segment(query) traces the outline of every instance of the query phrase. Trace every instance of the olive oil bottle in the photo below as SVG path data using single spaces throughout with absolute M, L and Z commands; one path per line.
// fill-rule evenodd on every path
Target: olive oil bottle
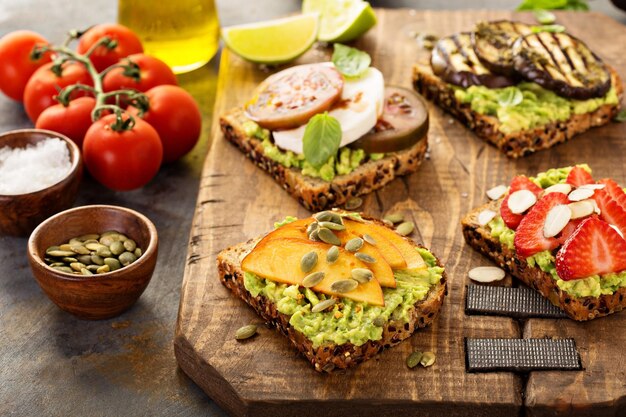
M 212 58 L 218 49 L 219 35 L 219 23 L 214 0 L 187 0 L 165 1 L 143 0 L 119 0 L 118 17 L 119 23 L 128 27 L 137 33 L 143 42 L 145 53 L 157 57 L 165 62 L 177 73 L 182 73 L 191 71 L 203 65 Z

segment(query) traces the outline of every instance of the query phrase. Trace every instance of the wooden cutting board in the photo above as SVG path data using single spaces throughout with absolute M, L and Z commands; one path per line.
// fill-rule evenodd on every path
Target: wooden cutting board
M 405 211 L 418 226 L 414 238 L 432 249 L 445 263 L 449 279 L 449 293 L 437 322 L 430 328 L 416 333 L 413 337 L 352 370 L 327 375 L 317 374 L 275 330 L 261 326 L 258 336 L 242 343 L 234 340 L 234 333 L 240 326 L 260 321 L 248 306 L 231 295 L 219 282 L 214 259 L 220 250 L 271 230 L 273 223 L 287 215 L 304 217 L 310 214 L 221 136 L 217 117 L 227 109 L 242 104 L 268 72 L 243 61 L 226 50 L 222 54 L 213 128 L 213 143 L 205 163 L 191 236 L 176 330 L 175 351 L 180 367 L 219 405 L 234 416 L 385 416 L 389 415 L 516 416 L 525 408 L 530 416 L 552 415 L 558 411 L 573 415 L 618 415 L 626 403 L 626 354 L 626 313 L 581 324 L 566 320 L 530 320 L 522 322 L 503 317 L 465 316 L 463 307 L 469 268 L 490 263 L 463 243 L 459 220 L 470 209 L 485 202 L 485 189 L 507 182 L 517 173 L 531 174 L 551 168 L 588 161 L 597 177 L 611 176 L 626 185 L 626 124 L 612 124 L 591 131 L 566 144 L 517 161 L 509 160 L 437 108 L 431 105 L 430 156 L 415 174 L 395 181 L 366 198 L 362 210 L 377 217 L 389 211 Z M 387 83 L 411 87 L 411 64 L 428 57 L 412 37 L 416 32 L 430 32 L 440 35 L 471 29 L 478 20 L 512 18 L 533 22 L 530 15 L 509 12 L 377 10 L 378 24 L 355 45 L 371 53 L 374 65 L 384 73 Z M 529 337 L 575 337 L 581 354 L 584 372 L 534 372 L 527 376 L 505 373 L 466 374 L 465 369 L 464 337 L 510 338 Z M 586 42 L 626 79 L 626 27 L 598 13 L 558 13 L 558 21 Z M 438 360 L 433 367 L 410 370 L 405 366 L 406 356 L 415 349 L 435 351 Z M 315 47 L 296 63 L 326 60 L 329 51 Z M 512 285 L 510 277 L 502 285 Z

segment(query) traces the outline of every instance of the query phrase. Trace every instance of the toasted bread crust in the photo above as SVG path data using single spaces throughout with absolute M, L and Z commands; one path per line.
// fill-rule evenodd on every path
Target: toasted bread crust
M 458 119 L 481 138 L 498 148 L 510 158 L 519 158 L 543 149 L 547 149 L 555 145 L 566 141 L 592 128 L 609 123 L 619 110 L 620 105 L 603 105 L 593 112 L 571 116 L 568 120 L 550 123 L 534 129 L 506 134 L 498 130 L 499 122 L 496 117 L 478 113 L 472 110 L 469 104 L 460 103 L 455 97 L 454 90 L 448 84 L 432 73 L 430 66 L 418 64 L 413 66 L 413 81 L 415 89 L 428 99 L 431 100 Z M 616 88 L 620 101 L 623 93 L 622 82 L 616 71 L 611 68 L 612 81 Z
M 578 321 L 585 321 L 604 316 L 620 311 L 626 307 L 626 288 L 622 288 L 610 295 L 602 295 L 598 297 L 575 297 L 559 288 L 550 274 L 543 271 L 538 266 L 532 267 L 524 259 L 517 256 L 514 250 L 508 248 L 493 237 L 488 229 L 478 224 L 477 217 L 481 211 L 488 209 L 499 212 L 500 201 L 491 202 L 470 212 L 462 221 L 462 228 L 465 239 L 469 245 L 489 258 L 506 270 L 514 277 L 520 280 L 530 287 L 538 291 L 553 304 L 560 308 L 571 318 Z
M 289 324 L 290 316 L 279 312 L 275 304 L 267 298 L 260 294 L 255 297 L 244 288 L 244 273 L 240 267 L 241 258 L 252 249 L 259 239 L 254 239 L 247 242 L 223 250 L 217 257 L 217 264 L 218 272 L 221 282 L 237 296 L 249 305 L 268 323 L 288 338 L 291 342 L 306 358 L 318 372 L 331 372 L 336 369 L 345 369 L 356 365 L 371 358 L 383 350 L 399 343 L 410 336 L 418 329 L 430 325 L 437 317 L 447 291 L 446 276 L 444 271 L 440 283 L 431 288 L 425 299 L 416 303 L 411 311 L 409 321 L 405 323 L 391 320 L 384 325 L 382 338 L 377 341 L 369 341 L 360 346 L 349 343 L 339 345 L 333 344 L 327 344 L 314 348 L 310 339 Z
M 424 159 L 428 145 L 426 136 L 413 146 L 376 161 L 368 161 L 349 174 L 336 176 L 331 182 L 303 175 L 300 169 L 286 167 L 266 156 L 260 139 L 247 136 L 243 127 L 246 120 L 242 109 L 236 107 L 220 117 L 220 125 L 225 138 L 235 145 L 251 160 L 270 175 L 290 194 L 309 210 L 316 211 L 345 204 L 350 198 L 370 193 L 382 187 L 397 177 L 409 174 L 416 171 Z

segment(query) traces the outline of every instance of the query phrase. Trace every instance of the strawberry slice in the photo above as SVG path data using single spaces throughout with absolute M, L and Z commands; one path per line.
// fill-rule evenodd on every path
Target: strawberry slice
M 614 199 L 610 195 L 604 188 L 599 190 L 596 190 L 593 196 L 601 212 L 599 217 L 606 222 L 618 228 L 624 237 L 626 234 L 626 209 L 624 208 Z
M 626 269 L 626 240 L 606 222 L 594 217 L 584 220 L 574 233 L 565 243 L 556 255 L 556 269 L 560 278 L 566 281 L 615 272 L 620 272 Z
M 571 220 L 570 221 L 557 237 L 556 237 L 560 245 L 564 244 L 575 231 L 578 227 L 586 218 L 581 218 L 577 219 Z M 596 218 L 598 216 L 592 215 Z
M 590 173 L 578 166 L 574 166 L 571 170 L 567 177 L 566 182 L 567 183 L 573 186 L 578 187 L 582 185 L 595 183 Z
M 537 185 L 525 176 L 521 175 L 513 178 L 507 195 L 501 203 L 500 212 L 502 218 L 507 227 L 514 230 L 516 229 L 524 217 L 524 214 L 513 214 L 509 208 L 508 203 L 509 196 L 513 193 L 520 190 L 528 190 L 532 192 L 537 196 L 542 192 L 542 188 Z
M 516 231 L 514 241 L 515 247 L 517 254 L 525 258 L 545 250 L 551 250 L 559 247 L 559 242 L 557 238 L 546 238 L 543 231 L 544 225 L 549 211 L 554 207 L 560 204 L 569 204 L 568 198 L 565 194 L 559 193 L 551 193 L 546 195 L 534 205 L 525 217 L 523 218 Z
M 626 209 L 626 193 L 614 180 L 610 179 L 603 179 L 597 182 L 606 185 L 605 189 L 612 198 L 617 201 L 617 202 L 622 208 Z

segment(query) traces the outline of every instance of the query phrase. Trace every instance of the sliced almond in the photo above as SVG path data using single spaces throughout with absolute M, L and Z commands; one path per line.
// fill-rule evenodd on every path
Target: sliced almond
M 537 202 L 537 198 L 534 193 L 528 190 L 520 190 L 511 194 L 508 199 L 508 206 L 512 213 L 516 214 L 520 214 L 525 212 Z
M 477 219 L 480 226 L 484 226 L 490 222 L 495 217 L 497 213 L 495 211 L 489 210 L 482 210 L 478 215 Z
M 504 185 L 498 185 L 486 191 L 487 196 L 492 200 L 497 200 L 503 196 L 507 191 L 508 187 Z
M 591 199 L 587 201 L 591 201 L 594 206 L 594 212 L 599 215 L 601 214 L 601 211 L 597 203 L 594 199 Z
M 619 235 L 623 238 L 624 238 L 624 234 L 622 232 L 619 228 L 612 224 L 610 224 L 611 227 L 618 232 Z
M 469 278 L 473 280 L 478 282 L 485 283 L 497 281 L 502 280 L 505 276 L 505 271 L 499 267 L 491 266 L 486 266 L 482 267 L 477 267 L 470 270 L 468 274 Z
M 568 205 L 561 204 L 554 207 L 548 212 L 544 226 L 543 231 L 544 237 L 549 238 L 553 237 L 560 233 L 570 221 L 572 216 L 572 212 Z
M 589 198 L 593 196 L 595 191 L 593 190 L 595 189 L 585 188 L 578 188 L 574 190 L 568 195 L 569 200 L 572 201 L 581 201 Z
M 606 184 L 584 184 L 577 188 L 588 189 L 596 190 L 603 189 L 606 187 Z
M 568 205 L 571 211 L 571 219 L 577 219 L 581 218 L 586 217 L 594 213 L 595 209 L 594 202 L 596 201 L 592 200 L 582 200 L 584 201 L 573 202 Z
M 556 192 L 561 193 L 567 195 L 572 191 L 572 187 L 570 184 L 564 183 L 559 183 L 551 186 L 547 188 L 543 191 L 543 195 Z

